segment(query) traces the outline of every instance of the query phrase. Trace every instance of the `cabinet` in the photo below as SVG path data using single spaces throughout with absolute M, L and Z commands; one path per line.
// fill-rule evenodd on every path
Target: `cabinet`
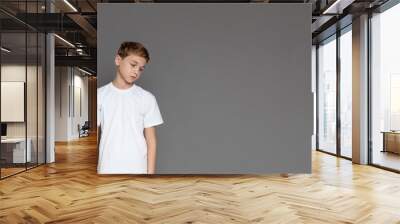
M 395 131 L 397 132 L 391 131 L 387 131 L 389 132 L 382 132 L 383 134 L 383 152 L 390 152 L 400 154 L 400 131 Z

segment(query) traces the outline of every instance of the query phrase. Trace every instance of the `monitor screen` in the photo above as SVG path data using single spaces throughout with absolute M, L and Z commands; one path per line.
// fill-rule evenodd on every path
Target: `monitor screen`
M 1 123 L 1 136 L 7 136 L 7 124 L 5 123 Z

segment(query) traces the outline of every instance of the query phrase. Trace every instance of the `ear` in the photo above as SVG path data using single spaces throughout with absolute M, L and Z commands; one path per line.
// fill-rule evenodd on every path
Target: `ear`
M 115 65 L 118 66 L 120 65 L 120 61 L 123 59 L 117 54 L 115 58 Z

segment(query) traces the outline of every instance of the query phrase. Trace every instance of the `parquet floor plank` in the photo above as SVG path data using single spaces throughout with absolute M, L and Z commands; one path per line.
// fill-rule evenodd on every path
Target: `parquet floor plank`
M 153 176 L 137 175 L 96 175 L 97 151 L 95 136 L 66 143 L 57 143 L 56 148 L 56 163 L 48 164 L 0 181 L 0 223 L 158 223 L 194 223 L 198 224 L 213 223 L 307 223 L 368 223 L 375 224 L 400 223 L 400 175 L 373 167 L 353 164 L 349 161 L 318 152 L 312 152 L 312 174 L 294 174 L 284 177 L 278 174 L 270 175 L 157 175 Z

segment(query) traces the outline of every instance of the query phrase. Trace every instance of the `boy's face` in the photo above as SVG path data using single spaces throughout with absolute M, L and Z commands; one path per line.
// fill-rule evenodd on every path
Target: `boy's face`
M 132 84 L 137 80 L 138 80 L 145 67 L 146 63 L 146 59 L 140 56 L 133 54 L 131 54 L 123 58 L 118 55 L 116 56 L 115 61 L 118 71 L 118 73 L 122 79 L 124 81 L 128 84 Z

